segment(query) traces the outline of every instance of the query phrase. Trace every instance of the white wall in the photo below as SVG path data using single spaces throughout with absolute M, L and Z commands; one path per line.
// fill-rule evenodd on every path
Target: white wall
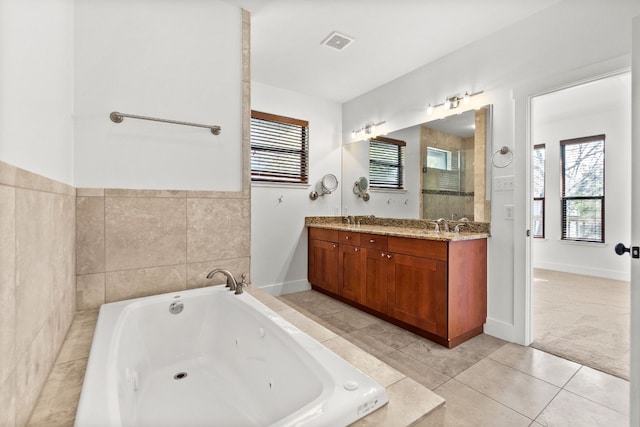
M 278 186 L 252 185 L 251 214 L 251 261 L 252 283 L 274 294 L 291 292 L 308 288 L 307 275 L 307 231 L 303 223 L 306 216 L 329 216 L 340 212 L 341 194 L 340 185 L 338 191 L 312 201 L 308 195 L 326 173 L 334 174 L 341 182 L 341 104 L 273 87 L 252 81 L 252 109 L 265 112 L 309 121 L 309 155 L 310 161 L 309 186 Z
M 122 1 L 97 0 L 88 2 L 75 2 L 75 110 L 74 120 L 75 140 L 75 183 L 77 187 L 91 187 L 238 191 L 242 189 L 241 128 L 242 103 L 241 9 L 221 1 L 204 2 L 199 0 L 171 1 L 140 0 Z M 108 120 L 111 111 L 222 126 L 222 134 L 215 136 L 205 129 L 126 119 L 119 125 Z
M 579 117 L 552 118 L 541 121 L 534 120 L 539 111 L 539 98 L 534 98 L 533 109 L 533 144 L 546 144 L 546 190 L 545 199 L 546 219 L 544 239 L 533 239 L 533 267 L 603 277 L 619 280 L 629 280 L 629 257 L 621 257 L 615 254 L 613 248 L 617 242 L 624 242 L 628 239 L 630 227 L 630 184 L 631 164 L 630 160 L 631 140 L 631 81 L 628 73 L 622 85 L 608 89 L 616 93 L 610 93 L 617 101 L 605 109 L 595 98 L 591 112 L 585 111 L 583 103 Z M 590 136 L 605 133 L 605 245 L 561 241 L 561 191 L 560 140 Z M 568 104 L 574 99 L 580 100 L 574 96 L 581 88 L 573 88 L 556 95 L 562 96 Z
M 524 344 L 527 340 L 526 309 L 524 305 L 528 273 L 526 269 L 527 244 L 526 231 L 530 227 L 527 221 L 527 145 L 526 96 L 536 93 L 519 92 L 518 99 L 514 90 L 536 83 L 543 86 L 558 84 L 558 76 L 569 79 L 581 74 L 577 71 L 612 59 L 601 67 L 593 67 L 594 72 L 608 71 L 622 63 L 613 59 L 629 55 L 631 39 L 631 17 L 640 13 L 640 2 L 629 0 L 615 2 L 566 0 L 528 19 L 494 34 L 353 100 L 343 105 L 343 139 L 348 142 L 351 129 L 358 128 L 362 123 L 386 121 L 387 132 L 427 121 L 426 105 L 456 94 L 481 90 L 486 92 L 477 101 L 479 105 L 493 104 L 493 149 L 506 145 L 514 151 L 514 160 L 510 167 L 492 170 L 493 176 L 514 175 L 514 191 L 492 191 L 492 236 L 489 240 L 488 320 L 485 332 Z M 505 220 L 502 214 L 505 204 L 515 204 L 515 220 Z M 554 31 L 540 31 L 541 27 Z
M 369 178 L 368 139 L 344 145 L 342 151 L 343 161 L 342 175 L 343 183 L 342 206 L 342 213 L 350 215 L 367 215 L 374 214 L 380 217 L 411 218 L 419 218 L 420 196 L 420 126 L 409 128 L 386 134 L 387 137 L 405 141 L 407 145 L 405 151 L 406 158 L 405 173 L 405 191 L 391 190 L 370 190 L 370 200 L 366 202 L 352 191 L 356 181 L 362 176 Z
M 73 16 L 74 4 L 72 0 L 2 0 L 0 4 L 0 160 L 16 166 L 67 184 L 73 184 L 72 152 L 73 148 L 72 102 L 73 98 Z

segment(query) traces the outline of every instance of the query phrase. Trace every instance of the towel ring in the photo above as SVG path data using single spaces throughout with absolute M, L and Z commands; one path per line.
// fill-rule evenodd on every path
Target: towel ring
M 492 165 L 497 168 L 504 168 L 508 166 L 512 163 L 513 157 L 513 152 L 507 146 L 503 146 L 498 150 L 493 153 L 492 158 Z M 496 155 L 500 154 L 500 156 Z

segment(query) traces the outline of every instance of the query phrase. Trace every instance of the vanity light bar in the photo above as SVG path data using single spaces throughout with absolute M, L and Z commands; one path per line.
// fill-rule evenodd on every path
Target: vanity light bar
M 459 106 L 461 100 L 465 105 L 469 104 L 471 96 L 472 97 L 480 94 L 484 91 L 480 91 L 473 93 L 469 94 L 468 90 L 463 97 L 455 96 L 447 97 L 444 102 L 436 105 L 429 104 L 427 108 L 427 114 L 429 115 L 433 114 L 435 108 L 443 106 L 447 109 L 454 109 Z
M 378 123 L 371 122 L 364 125 L 360 128 L 356 130 L 352 130 L 352 138 L 355 138 L 356 136 L 359 132 L 363 132 L 367 135 L 371 135 L 375 133 L 375 131 L 376 127 L 386 123 L 386 121 L 382 121 Z

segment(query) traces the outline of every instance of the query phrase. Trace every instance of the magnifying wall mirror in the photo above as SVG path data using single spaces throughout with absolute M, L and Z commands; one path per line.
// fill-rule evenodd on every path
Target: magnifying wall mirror
M 370 199 L 370 195 L 367 191 L 369 186 L 367 178 L 363 176 L 358 179 L 355 183 L 353 189 L 354 193 L 361 197 L 364 201 L 368 201 Z
M 319 196 L 323 196 L 327 194 L 330 194 L 337 189 L 338 185 L 338 180 L 334 174 L 325 174 L 317 186 L 318 191 L 314 191 L 310 193 L 311 200 L 316 200 Z

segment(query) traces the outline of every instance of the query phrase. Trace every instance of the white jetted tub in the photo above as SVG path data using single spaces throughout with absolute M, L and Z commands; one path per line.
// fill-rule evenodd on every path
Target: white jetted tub
M 101 306 L 75 422 L 75 427 L 122 426 L 151 427 L 174 426 L 346 426 L 388 403 L 384 388 L 313 339 L 293 326 L 246 292 L 238 296 L 222 285 L 107 304 Z

